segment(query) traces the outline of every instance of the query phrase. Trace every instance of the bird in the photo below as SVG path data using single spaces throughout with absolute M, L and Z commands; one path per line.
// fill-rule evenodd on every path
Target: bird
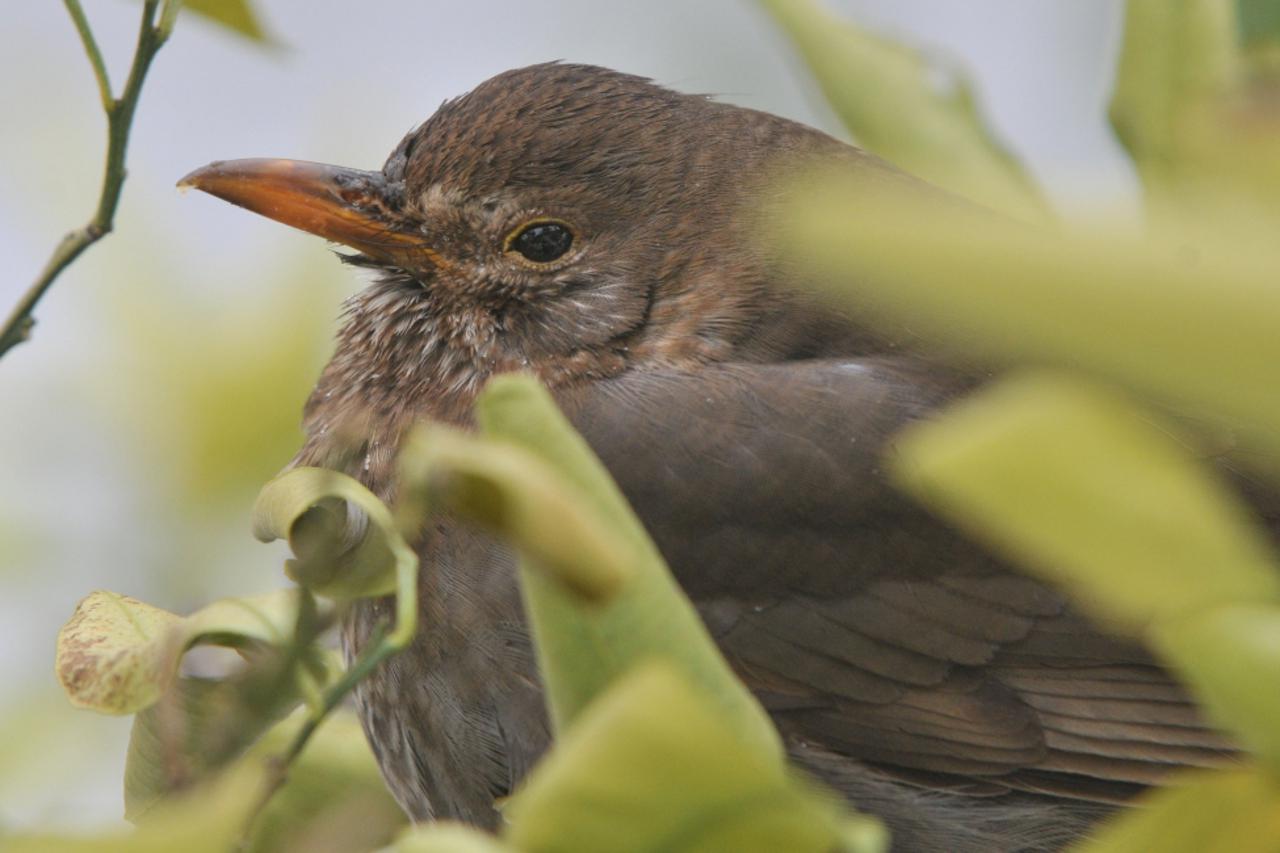
M 886 823 L 897 851 L 1056 850 L 1177 768 L 1222 764 L 1232 747 L 1145 648 L 1095 625 L 1055 589 L 1023 573 L 896 491 L 883 469 L 896 434 L 986 381 L 985 372 L 949 363 L 902 333 L 817 299 L 766 212 L 779 197 L 779 178 L 814 164 L 838 168 L 869 183 L 963 204 L 863 150 L 803 124 L 600 67 L 555 61 L 507 71 L 450 100 L 407 134 L 378 171 L 278 159 L 219 160 L 188 175 L 182 183 L 345 247 L 342 261 L 368 271 L 369 284 L 347 302 L 333 353 L 304 409 L 305 443 L 291 464 L 339 469 L 394 502 L 396 452 L 414 424 L 427 420 L 471 428 L 471 406 L 488 378 L 516 370 L 537 375 L 629 499 L 732 667 L 769 712 L 795 763 Z M 388 786 L 411 818 L 499 826 L 496 802 L 513 792 L 552 740 L 510 548 L 489 534 L 445 518 L 425 525 L 414 545 L 421 558 L 420 611 L 428 629 L 357 688 L 356 708 Z M 361 649 L 379 620 L 392 618 L 389 601 L 373 598 L 356 606 L 343 633 L 349 654 Z

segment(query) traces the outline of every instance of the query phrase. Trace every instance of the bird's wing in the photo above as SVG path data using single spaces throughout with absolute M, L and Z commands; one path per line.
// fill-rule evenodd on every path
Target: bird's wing
M 1215 763 L 1227 744 L 1207 728 L 1181 690 L 1138 646 L 1106 635 L 1070 609 L 1056 592 L 1008 568 L 894 491 L 881 470 L 897 429 L 928 414 L 971 384 L 914 360 L 883 358 L 706 367 L 694 373 L 638 372 L 575 393 L 562 401 L 567 412 L 619 482 L 735 667 L 769 707 L 782 730 L 795 737 L 870 762 L 926 784 L 1032 790 L 1088 799 L 1115 799 L 1158 780 L 1173 766 Z

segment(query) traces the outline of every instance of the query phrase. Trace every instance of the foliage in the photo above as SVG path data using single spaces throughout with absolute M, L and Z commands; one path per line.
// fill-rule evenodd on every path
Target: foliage
M 1280 842 L 1280 692 L 1280 572 L 1268 538 L 1234 492 L 1204 462 L 1211 457 L 1279 483 L 1280 415 L 1274 390 L 1280 305 L 1273 240 L 1280 189 L 1274 180 L 1280 137 L 1262 105 L 1280 93 L 1280 78 L 1264 56 L 1241 45 L 1272 38 L 1252 3 L 1242 31 L 1227 0 L 1131 0 L 1110 118 L 1144 180 L 1150 221 L 1144 234 L 1105 232 L 1096 226 L 1034 231 L 927 196 L 878 195 L 841 178 L 813 180 L 783 218 L 797 254 L 819 271 L 831 297 L 900 329 L 909 328 L 951 355 L 1012 374 L 901 436 L 890 464 L 903 489 L 1021 565 L 1068 588 L 1081 603 L 1122 630 L 1139 632 L 1201 700 L 1207 712 L 1254 756 L 1245 768 L 1190 774 L 1180 786 L 1148 795 L 1148 807 L 1125 812 L 1079 849 L 1093 851 L 1272 851 Z
M 247 0 L 184 0 L 184 7 L 194 13 L 200 15 L 242 37 L 261 42 L 267 40 L 267 35 L 254 9 Z
M 1220 605 L 1280 600 L 1280 571 L 1266 541 L 1236 493 L 1214 477 L 1178 438 L 1177 430 L 1106 388 L 1060 374 L 1027 373 L 1009 378 L 952 407 L 944 418 L 915 427 L 901 438 L 893 465 L 898 480 L 918 496 L 1029 569 L 1071 589 L 1081 601 L 1115 624 L 1136 631 Z
M 134 274 L 128 281 L 96 295 L 108 323 L 121 330 L 104 357 L 119 362 L 109 387 L 98 393 L 111 421 L 129 435 L 143 456 L 163 456 L 166 463 L 157 484 L 179 502 L 200 505 L 206 518 L 235 512 L 237 525 L 242 528 L 244 511 L 264 481 L 275 475 L 303 439 L 298 414 L 328 351 L 334 305 L 339 297 L 330 260 L 321 256 L 310 263 L 283 262 L 261 272 L 274 285 L 252 298 L 193 304 L 189 290 L 171 285 L 170 278 L 191 275 L 189 266 L 163 266 L 149 275 Z M 278 322 L 281 316 L 291 317 L 288 325 Z
M 1048 213 L 1043 197 L 1014 156 L 999 142 L 981 118 L 973 88 L 959 69 L 946 64 L 936 53 L 927 54 L 844 23 L 820 8 L 818 0 L 761 0 L 762 4 L 792 38 L 810 66 L 827 99 L 859 143 L 914 174 L 960 194 L 1024 218 L 1039 219 Z
M 287 536 L 296 556 L 287 571 L 306 591 L 272 594 L 272 608 L 222 601 L 184 620 L 119 596 L 95 593 L 66 627 L 61 647 L 75 697 L 108 711 L 150 708 L 167 682 L 179 731 L 166 730 L 164 715 L 141 713 L 136 720 L 128 783 L 142 839 L 165 800 L 165 769 L 192 752 L 191 735 L 207 734 L 210 703 L 222 684 L 186 679 L 171 686 L 175 655 L 197 641 L 274 644 L 285 660 L 305 660 L 327 607 L 280 608 L 280 601 L 310 602 L 313 593 L 344 601 L 395 590 L 397 625 L 339 677 L 318 666 L 273 671 L 272 682 L 300 679 L 299 694 L 311 707 L 283 754 L 286 766 L 300 756 L 309 736 L 360 676 L 407 643 L 415 627 L 417 562 L 401 532 L 419 529 L 425 517 L 444 510 L 483 522 L 517 545 L 550 708 L 563 739 L 509 803 L 507 839 L 518 850 L 598 849 L 603 833 L 620 831 L 609 815 L 625 816 L 632 850 L 667 849 L 675 837 L 704 850 L 754 837 L 764 844 L 785 837 L 794 850 L 878 850 L 883 839 L 871 820 L 843 816 L 837 801 L 787 773 L 779 741 L 762 709 L 731 672 L 607 474 L 534 379 L 505 376 L 491 383 L 476 406 L 482 435 L 474 437 L 431 426 L 402 453 L 401 487 L 406 496 L 395 516 L 356 481 L 334 472 L 300 467 L 268 484 L 258 504 L 256 528 L 260 538 Z M 267 806 L 247 807 L 237 799 L 232 813 L 259 833 Z M 432 832 L 419 832 L 400 843 L 433 850 Z M 190 759 L 184 766 L 198 777 L 222 766 Z M 561 521 L 575 535 L 549 535 L 547 523 Z M 224 773 L 260 764 L 252 753 Z M 282 782 L 268 774 L 260 785 L 270 794 Z M 341 539 L 352 528 L 365 531 L 355 543 Z M 612 794 L 598 785 L 600 779 L 618 779 Z M 245 743 L 219 750 L 229 761 Z M 202 756 L 210 754 L 210 741 L 196 737 Z
M 864 845 L 849 844 L 838 800 L 814 791 L 800 779 L 790 775 L 774 751 L 745 747 L 737 732 L 726 726 L 717 709 L 671 666 L 640 664 L 631 668 L 564 733 L 555 751 L 537 767 L 506 809 L 512 823 L 506 835 L 517 849 L 533 851 L 623 850 L 833 850 L 841 840 L 847 849 L 879 849 L 882 838 L 874 827 L 867 832 Z M 873 823 L 865 819 L 852 819 L 857 827 Z
M 571 724 L 576 715 L 615 680 L 639 662 L 656 656 L 670 662 L 706 692 L 706 698 L 714 703 L 721 721 L 746 745 L 781 759 L 780 743 L 761 707 L 730 671 L 689 602 L 683 596 L 654 545 L 595 456 L 559 412 L 549 395 L 528 377 L 500 377 L 492 381 L 475 407 L 482 434 L 496 443 L 510 443 L 548 463 L 565 478 L 564 488 L 599 517 L 605 536 L 628 550 L 626 562 L 633 575 L 611 600 L 594 610 L 569 599 L 537 569 L 557 565 L 538 561 L 536 552 L 524 548 L 521 576 L 531 628 L 537 647 L 540 669 L 553 719 L 559 728 Z M 576 549 L 576 543 L 565 539 L 558 546 L 567 553 Z
M 495 379 L 476 405 L 476 433 L 422 426 L 400 458 L 400 499 L 393 510 L 353 480 L 328 470 L 294 469 L 265 486 L 254 513 L 258 538 L 289 540 L 291 589 L 212 603 L 185 618 L 108 591 L 86 597 L 59 636 L 57 671 L 73 703 L 105 713 L 135 713 L 125 781 L 126 814 L 137 827 L 78 838 L 42 834 L 7 840 L 10 850 L 308 849 L 359 850 L 389 843 L 397 851 L 719 850 L 883 850 L 884 829 L 789 770 L 768 717 L 728 667 L 609 476 L 537 383 L 525 376 Z M 1147 640 L 1252 756 L 1241 768 L 1196 773 L 1103 828 L 1082 851 L 1272 850 L 1280 836 L 1280 582 L 1275 555 L 1240 501 L 1203 463 L 1224 456 L 1253 476 L 1279 478 L 1280 409 L 1270 388 L 1278 320 L 1273 210 L 1280 192 L 1275 119 L 1261 107 L 1280 85 L 1259 45 L 1274 41 L 1274 21 L 1258 3 L 1199 0 L 1177 4 L 1131 0 L 1111 117 L 1145 184 L 1151 222 L 1141 235 L 1074 226 L 1038 231 L 924 195 L 879 197 L 837 175 L 804 184 L 780 231 L 828 289 L 821 294 L 1010 375 L 901 437 L 888 464 L 904 490 L 1032 572 L 1062 585 L 1092 612 Z M 409 644 L 418 626 L 414 532 L 442 512 L 466 519 L 513 543 L 557 743 L 507 804 L 501 838 L 446 823 L 406 830 L 343 701 L 362 676 Z M 940 89 L 925 54 L 836 21 L 811 2 L 762 2 L 791 36 L 853 135 L 877 153 L 952 190 L 1048 229 L 1044 197 L 982 121 L 972 89 L 956 75 Z M 327 649 L 327 631 L 358 598 L 393 595 L 396 615 L 346 667 Z M 188 0 L 188 7 L 251 39 L 265 36 L 244 0 Z M 213 679 L 183 672 L 184 655 L 203 646 L 232 648 L 240 661 Z

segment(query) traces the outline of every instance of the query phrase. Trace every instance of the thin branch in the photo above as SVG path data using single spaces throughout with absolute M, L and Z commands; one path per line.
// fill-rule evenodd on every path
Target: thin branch
M 130 131 L 143 83 L 155 55 L 170 34 L 155 25 L 155 12 L 159 4 L 157 0 L 147 0 L 139 32 L 137 48 L 124 88 L 113 109 L 108 115 L 109 144 L 101 198 L 91 226 L 95 226 L 104 234 L 111 230 L 113 217 L 126 175 L 125 160 Z
M 79 0 L 64 0 L 64 4 L 75 25 L 85 51 L 92 66 L 98 86 L 102 106 L 105 113 L 109 114 L 114 109 L 114 100 L 107 70 L 101 53 Z
M 311 708 L 305 721 L 284 752 L 272 762 L 270 772 L 259 798 L 246 819 L 238 846 L 240 850 L 248 849 L 254 827 L 274 796 L 287 781 L 292 764 L 303 751 L 313 734 L 333 710 L 339 706 L 353 689 L 387 659 L 408 647 L 417 631 L 418 615 L 418 558 L 402 541 L 392 547 L 396 573 L 395 626 L 389 633 L 385 621 L 376 624 L 365 644 L 367 650 L 324 693 L 318 706 Z M 302 632 L 304 608 L 300 608 L 297 632 Z
M 386 659 L 403 648 L 394 637 L 386 634 L 385 624 L 379 624 L 369 639 L 370 649 L 344 672 L 343 676 L 325 691 L 320 705 L 311 711 L 283 753 L 271 761 L 268 775 L 258 799 L 245 821 L 238 849 L 249 848 L 253 830 L 259 818 L 275 795 L 286 784 L 292 764 L 302 752 L 315 732 L 333 710 L 337 708 L 354 688 Z
M 84 226 L 64 236 L 39 274 L 14 307 L 0 328 L 0 358 L 13 347 L 29 338 L 34 322 L 34 309 L 56 279 L 83 251 L 110 232 L 126 175 L 125 160 L 131 127 L 142 86 L 153 59 L 168 37 L 180 0 L 166 0 L 158 25 L 156 13 L 161 4 L 160 0 L 145 0 L 137 44 L 124 89 L 118 99 L 113 97 L 101 53 L 78 0 L 64 0 L 94 69 L 107 118 L 108 144 L 100 198 L 92 219 Z

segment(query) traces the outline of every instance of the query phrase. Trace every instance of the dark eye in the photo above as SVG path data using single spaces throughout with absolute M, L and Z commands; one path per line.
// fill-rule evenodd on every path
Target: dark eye
M 516 251 L 528 260 L 537 263 L 548 263 L 562 257 L 571 247 L 574 239 L 573 234 L 567 226 L 554 222 L 537 222 L 526 226 L 510 239 L 507 248 Z

